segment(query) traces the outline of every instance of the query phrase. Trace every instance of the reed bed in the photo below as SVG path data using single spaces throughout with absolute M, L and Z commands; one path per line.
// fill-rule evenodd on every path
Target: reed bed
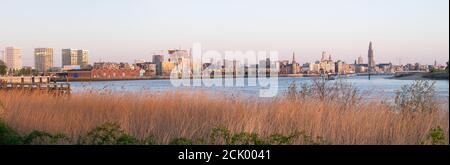
M 426 113 L 408 112 L 399 111 L 396 107 L 380 99 L 367 101 L 358 100 L 349 105 L 349 100 L 326 100 L 314 98 L 294 99 L 284 96 L 268 99 L 246 98 L 212 95 L 207 92 L 198 91 L 194 92 L 185 90 L 154 94 L 145 94 L 129 92 L 121 93 L 113 93 L 98 91 L 82 92 L 64 96 L 58 96 L 16 91 L 0 92 L 0 101 L 2 105 L 0 109 L 1 120 L 21 135 L 25 135 L 35 130 L 43 131 L 51 133 L 62 133 L 76 140 L 62 144 L 71 144 L 90 130 L 105 123 L 117 123 L 127 133 L 139 139 L 144 139 L 150 136 L 154 137 L 157 144 L 168 144 L 174 138 L 182 138 L 198 140 L 209 145 L 208 140 L 214 129 L 220 127 L 227 128 L 231 133 L 246 132 L 255 133 L 262 137 L 268 137 L 274 134 L 288 135 L 294 132 L 301 132 L 315 140 L 319 140 L 326 144 L 342 145 L 381 144 L 429 144 L 429 131 L 438 127 L 444 130 L 445 137 L 448 137 L 449 119 L 448 109 L 439 108 Z M 304 139 L 298 138 L 293 140 L 291 144 L 310 144 Z

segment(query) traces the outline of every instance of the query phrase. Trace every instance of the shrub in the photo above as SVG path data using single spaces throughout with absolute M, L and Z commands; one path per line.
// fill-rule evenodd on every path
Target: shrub
M 24 137 L 23 138 L 23 143 L 26 144 L 37 144 L 35 143 L 42 144 L 56 144 L 59 142 L 63 143 L 66 141 L 70 143 L 71 139 L 64 134 L 56 134 L 54 135 L 46 132 L 38 131 L 33 131 L 28 135 Z
M 23 140 L 21 136 L 15 131 L 11 128 L 6 125 L 5 123 L 0 120 L 0 145 L 16 145 L 23 144 Z
M 242 133 L 237 133 L 232 136 L 231 139 L 231 145 L 264 145 L 268 143 L 263 139 L 259 138 L 259 136 L 257 133 L 253 133 L 241 132 Z
M 436 101 L 435 81 L 420 80 L 416 80 L 411 84 L 402 86 L 400 91 L 396 91 L 395 103 L 401 110 L 415 112 L 423 112 L 430 111 L 434 109 L 439 109 L 435 106 L 437 105 Z
M 288 144 L 292 144 L 294 139 L 297 138 L 298 138 L 298 134 L 296 133 L 292 134 L 287 136 L 279 134 L 275 134 L 271 136 L 270 143 L 270 144 L 281 145 Z
M 446 137 L 443 129 L 439 127 L 435 128 L 434 128 L 429 131 L 428 139 L 430 140 L 432 145 L 443 145 L 448 144 L 448 141 Z
M 169 145 L 191 145 L 193 144 L 192 140 L 184 138 L 175 138 L 177 139 L 172 139 L 174 140 L 170 141 Z
M 343 109 L 347 109 L 351 106 L 353 106 L 361 102 L 361 95 L 358 94 L 359 90 L 350 83 L 345 81 L 341 79 L 334 81 L 330 81 L 323 78 L 316 78 L 304 83 L 297 85 L 294 81 L 289 85 L 287 93 L 287 97 L 290 99 L 310 99 L 312 100 L 317 99 L 323 102 L 323 101 L 330 102 L 330 101 L 335 102 L 341 103 L 342 107 L 339 108 Z
M 114 123 L 107 123 L 95 128 L 89 132 L 87 134 L 85 137 L 81 137 L 80 144 L 89 145 L 128 145 L 139 144 L 139 140 L 132 136 L 127 134 L 122 130 L 118 124 Z
M 220 126 L 221 127 L 214 128 L 210 136 L 210 140 L 212 144 L 229 144 L 231 143 L 231 139 L 230 132 L 226 127 Z
M 22 137 L 14 130 L 8 126 L 3 122 L 0 119 L 0 145 L 15 145 L 30 144 L 34 144 L 38 143 L 43 144 L 55 144 L 60 141 L 62 140 L 69 141 L 70 143 L 70 138 L 63 134 L 58 134 L 54 135 L 46 132 L 36 131 L 34 131 L 27 135 Z
M 149 136 L 146 138 L 142 141 L 141 140 L 139 144 L 144 145 L 153 145 L 157 144 L 156 140 L 154 136 Z

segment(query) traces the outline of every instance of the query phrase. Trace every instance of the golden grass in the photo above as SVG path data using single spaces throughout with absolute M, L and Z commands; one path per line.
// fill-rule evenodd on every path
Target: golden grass
M 208 139 L 213 129 L 219 126 L 224 126 L 232 132 L 255 132 L 264 137 L 277 133 L 282 134 L 288 134 L 298 131 L 303 131 L 313 137 L 321 137 L 331 144 L 418 144 L 427 140 L 429 130 L 438 126 L 444 129 L 448 138 L 449 118 L 448 110 L 436 110 L 432 113 L 398 113 L 388 104 L 378 101 L 363 102 L 345 109 L 340 109 L 342 103 L 333 101 L 321 101 L 316 99 L 292 100 L 282 97 L 271 99 L 248 99 L 213 96 L 204 92 L 192 92 L 180 91 L 161 94 L 139 94 L 135 93 L 109 94 L 98 92 L 85 92 L 62 97 L 18 92 L 0 92 L 0 100 L 3 104 L 4 110 L 3 119 L 8 125 L 22 134 L 27 134 L 34 130 L 66 134 L 75 139 L 87 133 L 91 129 L 107 122 L 117 122 L 130 135 L 143 139 L 153 134 L 159 144 L 167 144 L 172 139 L 182 137 L 192 139 Z M 302 140 L 294 140 L 294 144 L 305 144 Z

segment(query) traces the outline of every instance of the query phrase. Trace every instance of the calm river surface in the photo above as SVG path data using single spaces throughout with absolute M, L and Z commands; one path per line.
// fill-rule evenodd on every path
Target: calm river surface
M 200 90 L 209 92 L 233 95 L 240 95 L 252 97 L 254 96 L 258 96 L 261 88 L 257 86 L 234 87 L 174 87 L 170 80 L 134 80 L 132 81 L 112 81 L 90 82 L 71 82 L 71 85 L 75 93 L 87 90 L 107 90 L 117 92 L 152 92 L 157 93 L 161 92 L 174 91 L 180 89 L 187 90 Z M 358 76 L 354 77 L 343 78 L 343 80 L 353 85 L 361 92 L 375 96 L 395 96 L 395 91 L 401 89 L 401 86 L 411 84 L 414 80 L 403 80 L 389 79 L 385 76 L 372 76 L 371 81 L 365 76 Z M 283 95 L 286 91 L 292 82 L 299 83 L 308 83 L 313 78 L 301 77 L 296 78 L 292 77 L 278 77 L 278 95 Z M 435 85 L 437 93 L 439 97 L 448 99 L 449 93 L 449 80 L 437 80 Z

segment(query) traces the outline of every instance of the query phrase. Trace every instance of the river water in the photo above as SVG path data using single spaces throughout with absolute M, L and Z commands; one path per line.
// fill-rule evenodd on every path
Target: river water
M 100 91 L 104 90 L 116 92 L 144 92 L 163 93 L 168 91 L 185 90 L 200 90 L 208 92 L 232 95 L 239 95 L 252 97 L 259 96 L 261 87 L 257 86 L 251 86 L 247 85 L 243 86 L 219 87 L 215 86 L 211 87 L 199 86 L 201 87 L 175 87 L 170 80 L 134 80 L 130 81 L 110 81 L 88 82 L 70 82 L 74 93 L 85 91 L 87 90 Z M 414 80 L 406 80 L 388 79 L 388 76 L 372 76 L 370 81 L 367 76 L 357 76 L 351 77 L 342 78 L 340 79 L 351 84 L 359 90 L 362 93 L 374 96 L 386 96 L 390 97 L 395 96 L 395 91 L 400 90 L 403 85 L 411 84 Z M 277 80 L 278 89 L 275 94 L 279 96 L 285 94 L 288 88 L 291 83 L 310 83 L 313 78 L 303 77 L 278 77 Z M 435 80 L 435 88 L 438 96 L 448 100 L 449 94 L 449 80 Z M 243 80 L 248 82 L 248 79 Z

